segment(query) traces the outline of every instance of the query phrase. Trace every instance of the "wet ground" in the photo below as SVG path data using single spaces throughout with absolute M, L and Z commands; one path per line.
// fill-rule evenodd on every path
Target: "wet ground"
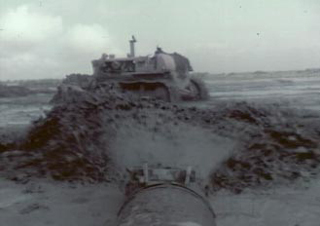
M 260 74 L 259 75 L 251 74 L 241 74 L 207 77 L 207 83 L 212 97 L 212 101 L 217 100 L 231 100 L 242 101 L 240 100 L 267 103 L 284 103 L 289 104 L 291 107 L 309 109 L 320 111 L 320 73 L 313 73 L 306 71 L 304 72 L 280 72 Z
M 26 96 L 22 97 L 0 98 L 0 112 L 1 116 L 0 121 L 0 127 L 22 126 L 27 125 L 32 121 L 37 119 L 38 117 L 45 116 L 45 111 L 50 110 L 51 106 L 48 103 L 54 94 L 33 94 Z

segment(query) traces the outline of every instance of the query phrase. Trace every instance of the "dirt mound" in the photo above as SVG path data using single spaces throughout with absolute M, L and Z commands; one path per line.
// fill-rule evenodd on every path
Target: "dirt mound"
M 210 165 L 205 170 L 210 172 L 210 184 L 213 191 L 223 188 L 240 193 L 243 189 L 291 182 L 301 178 L 307 179 L 318 173 L 320 162 L 320 154 L 318 150 L 320 134 L 319 126 L 313 122 L 320 117 L 309 112 L 293 111 L 277 105 L 261 105 L 245 103 L 234 103 L 226 102 L 209 109 L 179 106 L 155 100 L 133 101 L 114 92 L 111 88 L 92 91 L 88 92 L 70 85 L 64 85 L 56 95 L 56 105 L 45 117 L 36 121 L 23 141 L 17 143 L 0 146 L 1 162 L 2 166 L 1 170 L 9 178 L 18 180 L 22 177 L 39 176 L 50 176 L 58 180 L 111 181 L 115 175 L 116 154 L 120 151 L 126 149 L 125 155 L 119 155 L 122 162 L 136 164 L 146 161 L 163 161 L 185 167 L 182 163 L 189 164 L 196 163 L 197 167 Z M 224 149 L 231 147 L 223 144 L 231 143 L 234 147 L 231 153 Z
M 0 161 L 4 167 L 1 169 L 6 177 L 16 180 L 24 180 L 29 177 L 36 176 L 38 177 L 49 176 L 57 180 L 82 181 L 106 181 L 111 180 L 114 175 L 111 168 L 113 167 L 110 162 L 110 143 L 116 134 L 120 123 L 123 118 L 134 117 L 138 109 L 147 109 L 151 107 L 152 101 L 133 102 L 113 92 L 112 89 L 106 89 L 87 92 L 78 87 L 64 84 L 57 94 L 55 100 L 56 104 L 51 111 L 47 114 L 45 118 L 41 118 L 34 122 L 25 138 L 19 142 L 1 142 L 0 151 L 1 156 Z M 138 121 L 145 116 L 139 116 L 134 119 Z M 160 107 L 156 103 L 155 106 Z
M 232 107 L 229 107 L 219 112 L 218 117 L 227 123 L 223 123 L 225 129 L 235 136 L 241 141 L 238 149 L 215 170 L 211 175 L 212 189 L 217 190 L 223 188 L 229 189 L 234 192 L 241 192 L 244 188 L 266 187 L 277 184 L 286 184 L 299 179 L 309 179 L 319 173 L 320 160 L 319 143 L 320 133 L 318 125 L 313 123 L 315 118 L 319 119 L 319 115 L 310 114 L 309 112 L 300 112 L 289 110 L 283 110 L 276 105 L 270 106 L 249 105 L 246 103 L 238 103 Z
M 108 180 L 107 172 L 109 159 L 108 156 L 108 123 L 113 121 L 112 116 L 108 117 L 107 110 L 120 108 L 122 101 L 116 97 L 112 97 L 109 95 L 100 98 L 97 96 L 92 99 L 90 94 L 83 94 L 83 96 L 77 96 L 76 101 L 69 99 L 52 109 L 45 118 L 41 118 L 35 122 L 24 140 L 18 144 L 12 145 L 8 144 L 2 148 L 1 159 L 8 166 L 10 173 L 8 175 L 13 178 L 17 175 L 32 176 L 44 176 L 49 175 L 58 180 L 79 180 L 83 179 L 97 181 Z M 68 90 L 72 97 L 77 91 Z
M 170 126 L 172 131 L 176 127 L 184 128 L 182 122 L 198 128 L 201 127 L 204 134 L 210 132 L 211 136 L 206 135 L 207 139 L 211 139 L 216 135 L 230 139 L 225 141 L 234 143 L 235 148 L 226 158 L 217 165 L 216 162 L 212 161 L 212 171 L 210 175 L 211 187 L 215 191 L 223 188 L 228 189 L 234 192 L 240 192 L 246 188 L 262 187 L 290 183 L 300 179 L 304 179 L 308 180 L 319 173 L 320 159 L 320 154 L 319 150 L 320 142 L 320 133 L 319 126 L 315 121 L 319 120 L 319 115 L 308 111 L 298 110 L 275 104 L 262 105 L 244 102 L 239 102 L 231 103 L 230 102 L 217 105 L 211 109 L 201 109 L 194 107 L 185 108 L 180 106 L 164 105 L 160 108 L 173 113 L 166 121 L 166 123 L 162 123 L 158 128 L 165 128 L 165 124 L 169 122 L 176 122 Z M 221 150 L 221 144 L 216 143 L 211 146 L 212 153 L 205 151 L 201 145 L 197 146 L 199 150 L 190 150 L 184 149 L 189 152 L 189 157 L 195 159 L 193 152 L 202 155 L 203 167 L 207 164 L 204 163 L 211 157 L 216 155 L 217 150 Z M 202 139 L 204 136 L 201 132 L 192 137 L 188 137 L 185 141 L 188 147 L 200 140 L 203 143 L 208 142 Z M 186 127 L 185 131 L 180 134 L 180 137 L 190 132 L 191 128 Z M 167 113 L 158 116 L 158 118 L 168 117 Z M 226 155 L 222 152 L 219 158 Z M 174 149 L 178 150 L 179 146 Z
M 73 85 L 78 86 L 85 89 L 86 88 L 88 88 L 93 81 L 93 77 L 92 75 L 80 74 L 69 74 L 71 75 L 67 75 L 66 78 L 61 82 L 64 84 L 69 85 Z

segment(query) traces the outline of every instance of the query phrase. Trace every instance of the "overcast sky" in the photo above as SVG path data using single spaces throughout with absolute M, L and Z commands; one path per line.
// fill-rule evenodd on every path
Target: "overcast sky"
M 90 0 L 0 0 L 0 80 L 36 78 L 63 78 L 66 74 L 75 73 L 92 73 L 91 60 L 100 57 L 102 53 L 114 53 L 119 56 L 125 56 L 129 48 L 128 41 L 133 33 L 137 39 L 137 55 L 145 55 L 153 53 L 157 44 L 168 52 L 178 52 L 188 56 L 195 71 L 216 73 L 264 70 L 283 70 L 313 68 L 320 67 L 320 0 L 314 0 Z

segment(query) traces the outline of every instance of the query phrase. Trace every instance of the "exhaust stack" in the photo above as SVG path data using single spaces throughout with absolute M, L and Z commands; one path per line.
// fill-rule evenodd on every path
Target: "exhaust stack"
M 130 57 L 135 57 L 135 42 L 137 42 L 137 41 L 133 35 L 131 40 L 129 40 L 130 46 Z

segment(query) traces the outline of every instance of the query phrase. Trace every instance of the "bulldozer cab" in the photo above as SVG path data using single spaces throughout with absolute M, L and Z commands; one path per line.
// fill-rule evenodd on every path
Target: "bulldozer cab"
M 98 60 L 96 60 L 92 61 L 92 63 L 94 71 L 94 75 L 99 75 L 103 74 L 104 75 L 119 74 L 134 73 L 145 72 L 149 72 L 151 73 L 156 71 L 156 57 L 143 56 L 131 58 L 106 58 L 107 55 L 104 54 L 104 57 L 102 57 Z
M 106 60 L 101 67 L 101 71 L 105 73 L 114 73 L 131 72 L 135 72 L 136 70 L 136 66 L 134 62 L 134 60 L 127 58 L 129 59 L 119 59 L 115 60 L 109 59 L 111 60 Z

